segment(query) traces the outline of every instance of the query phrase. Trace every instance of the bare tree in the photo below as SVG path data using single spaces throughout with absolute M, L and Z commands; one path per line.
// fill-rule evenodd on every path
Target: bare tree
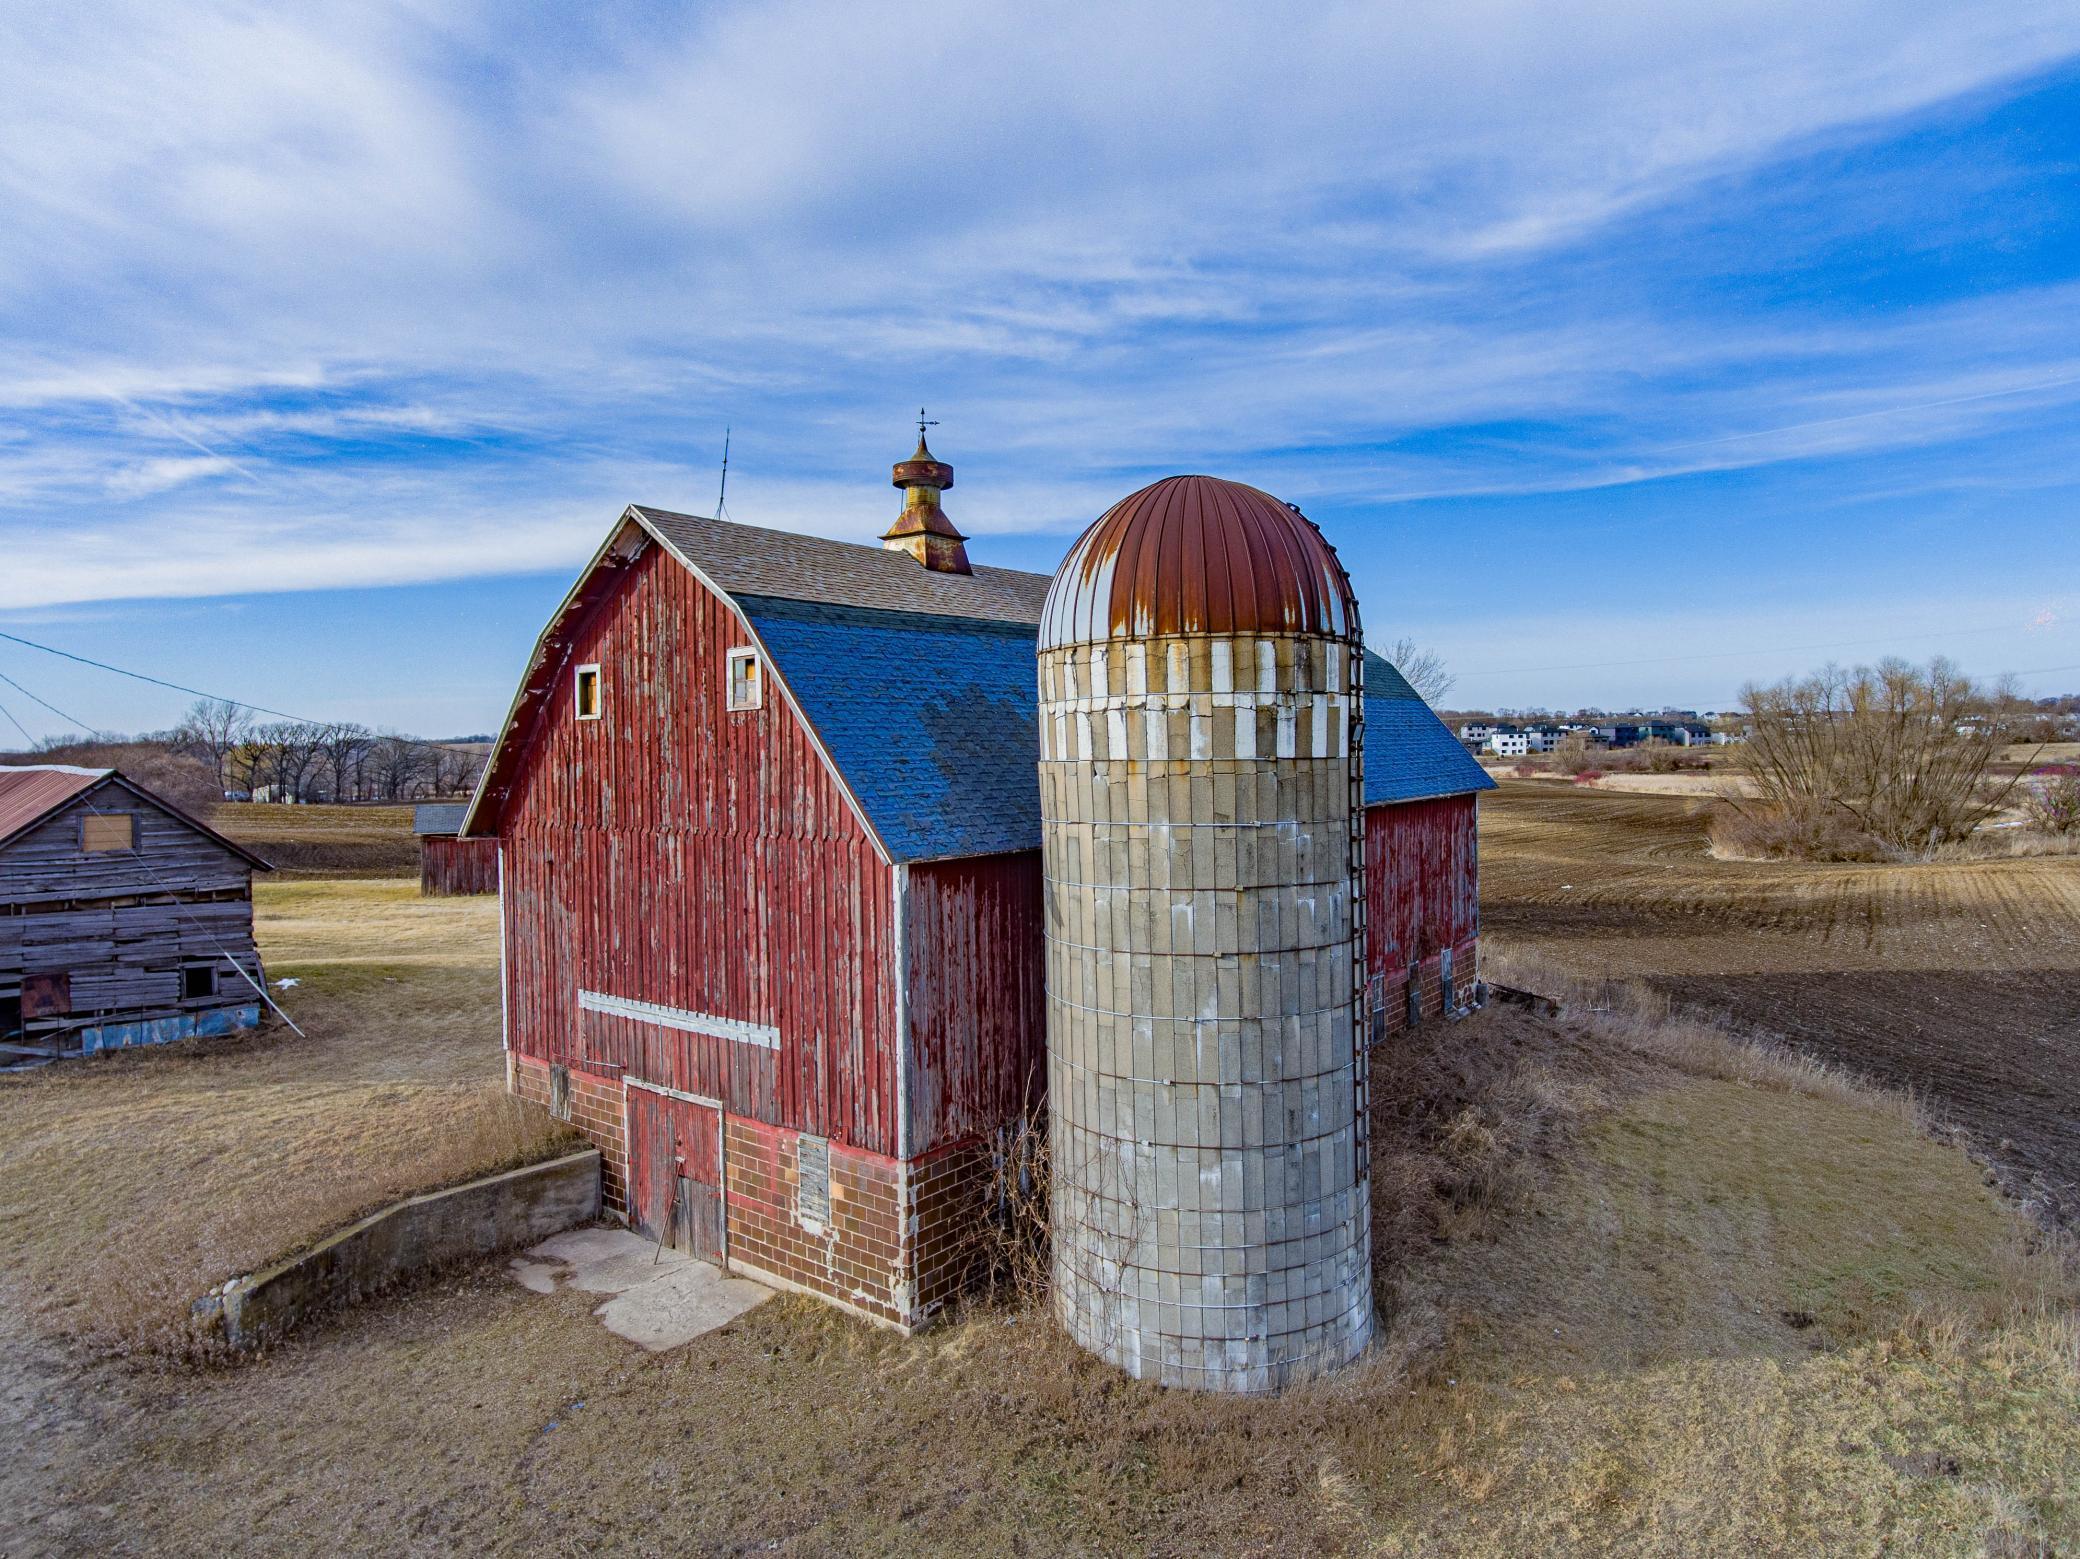
M 176 740 L 208 765 L 215 777 L 219 799 L 231 788 L 231 760 L 251 730 L 252 720 L 249 712 L 243 707 L 227 700 L 202 698 L 192 705 L 175 733 Z
M 426 749 L 421 743 L 395 733 L 381 733 L 374 740 L 365 759 L 371 787 L 378 798 L 392 802 L 410 798 L 418 787 L 425 768 Z
M 320 765 L 324 727 L 302 721 L 277 721 L 258 728 L 254 734 L 254 745 L 260 749 L 260 761 L 255 773 L 264 772 L 268 776 L 253 787 L 271 786 L 273 799 L 279 802 L 301 802 L 309 799 L 310 781 Z
M 1940 656 L 1922 668 L 1894 658 L 1849 672 L 1833 665 L 1805 678 L 1741 690 L 1751 735 L 1739 751 L 1758 803 L 1779 818 L 1814 835 L 1822 824 L 1849 821 L 1857 831 L 1901 853 L 1921 854 L 1966 836 L 2006 802 L 2020 775 L 1999 779 L 1991 768 L 2022 722 L 2022 707 L 2008 682 L 1982 687 Z
M 1426 702 L 1435 705 L 1451 690 L 1456 680 L 1437 651 L 1418 646 L 1410 637 L 1402 636 L 1382 654 Z
M 372 733 L 364 726 L 351 722 L 335 722 L 322 727 L 319 737 L 319 750 L 330 786 L 330 799 L 337 803 L 358 798 L 362 780 L 361 767 L 372 741 Z

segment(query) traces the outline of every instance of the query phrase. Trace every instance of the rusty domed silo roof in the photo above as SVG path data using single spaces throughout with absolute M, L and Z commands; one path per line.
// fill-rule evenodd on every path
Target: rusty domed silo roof
M 1041 617 L 1039 648 L 1110 639 L 1183 634 L 1312 634 L 1342 638 L 1355 628 L 1354 597 L 1345 571 L 1320 531 L 1294 508 L 1255 487 L 1206 475 L 1182 475 L 1160 480 L 1116 502 L 1077 539 L 1055 574 Z

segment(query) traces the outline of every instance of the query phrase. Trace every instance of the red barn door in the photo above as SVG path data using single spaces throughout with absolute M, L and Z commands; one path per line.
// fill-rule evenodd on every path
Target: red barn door
M 720 1262 L 724 1256 L 724 1218 L 721 1109 L 717 1105 L 661 1093 L 631 1082 L 627 1090 L 629 1127 L 630 1211 L 638 1230 L 690 1255 Z

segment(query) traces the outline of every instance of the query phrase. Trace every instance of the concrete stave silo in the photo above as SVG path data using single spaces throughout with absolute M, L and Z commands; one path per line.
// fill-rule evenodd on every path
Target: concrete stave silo
M 1159 482 L 1114 506 L 1072 548 L 1050 591 L 1040 633 L 1041 752 L 1056 1306 L 1081 1344 L 1140 1377 L 1216 1390 L 1266 1390 L 1355 1358 L 1371 1337 L 1369 1199 L 1361 1029 L 1362 843 L 1357 730 L 1363 675 L 1354 598 L 1331 548 L 1298 512 L 1242 485 L 1193 476 Z

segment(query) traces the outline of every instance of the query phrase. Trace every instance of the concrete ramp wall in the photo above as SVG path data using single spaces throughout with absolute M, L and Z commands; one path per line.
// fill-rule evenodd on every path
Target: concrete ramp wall
M 600 1153 L 590 1148 L 564 1157 L 398 1202 L 332 1235 L 308 1251 L 250 1275 L 236 1278 L 194 1305 L 199 1323 L 218 1331 L 233 1347 L 246 1349 L 283 1334 L 308 1315 L 361 1300 L 418 1273 L 511 1248 L 530 1245 L 559 1232 L 598 1219 L 600 1208 Z

